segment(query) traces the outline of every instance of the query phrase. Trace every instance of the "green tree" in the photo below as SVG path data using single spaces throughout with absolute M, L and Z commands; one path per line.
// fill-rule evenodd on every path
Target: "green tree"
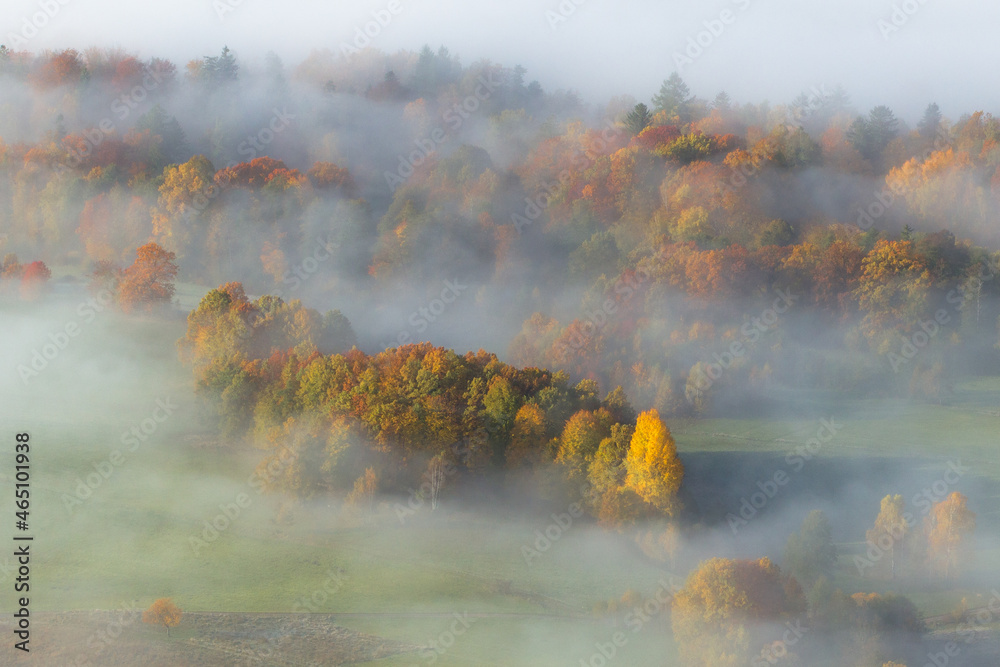
M 652 115 L 647 107 L 644 103 L 638 103 L 632 110 L 627 113 L 624 119 L 625 126 L 632 136 L 636 136 L 652 123 Z
M 566 423 L 561 436 L 556 462 L 564 467 L 568 479 L 575 484 L 582 483 L 586 478 L 590 464 L 603 439 L 609 435 L 611 424 L 610 415 L 604 410 L 593 411 L 579 410 Z
M 899 122 L 890 108 L 881 104 L 873 108 L 869 113 L 867 118 L 859 116 L 852 124 L 848 130 L 847 137 L 852 146 L 865 158 L 878 168 L 882 168 L 882 157 L 884 149 L 899 134 Z
M 930 141 L 934 139 L 941 126 L 943 117 L 937 103 L 929 104 L 917 126 L 918 133 L 925 140 Z
M 796 577 L 803 586 L 811 586 L 822 576 L 831 574 L 836 561 L 836 549 L 831 538 L 831 532 L 827 516 L 820 510 L 814 510 L 805 517 L 798 533 L 792 534 L 789 538 L 785 549 L 784 558 L 785 570 Z
M 487 419 L 487 429 L 490 434 L 493 446 L 493 459 L 495 464 L 502 465 L 515 423 L 515 419 L 522 400 L 506 378 L 499 376 L 495 376 L 490 380 L 488 389 L 483 400 L 484 414 Z
M 229 83 L 237 81 L 238 77 L 239 67 L 234 56 L 226 45 L 218 56 L 204 58 L 204 67 L 203 71 L 208 80 L 212 83 Z
M 668 117 L 678 116 L 682 123 L 687 121 L 688 105 L 691 100 L 690 90 L 678 73 L 674 72 L 668 79 L 664 81 L 659 92 L 653 99 L 655 111 L 664 111 Z

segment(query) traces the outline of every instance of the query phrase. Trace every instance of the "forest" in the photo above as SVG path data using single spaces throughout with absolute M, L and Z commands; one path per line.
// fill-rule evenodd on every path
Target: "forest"
M 438 539 L 474 543 L 494 526 L 527 521 L 486 597 L 495 608 L 588 618 L 583 645 L 531 662 L 445 652 L 402 631 L 363 664 L 606 664 L 632 650 L 622 664 L 895 666 L 995 664 L 1000 596 L 985 583 L 997 548 L 995 440 L 1000 368 L 1000 118 L 978 109 L 947 119 L 933 101 L 923 109 L 856 108 L 844 87 L 813 89 L 784 104 L 738 101 L 719 91 L 693 91 L 675 71 L 643 102 L 625 94 L 594 106 L 570 90 L 546 90 L 522 68 L 481 60 L 465 64 L 447 49 L 318 51 L 290 66 L 274 54 L 244 59 L 229 49 L 184 63 L 101 47 L 32 52 L 0 46 L 0 303 L 12 352 L 10 395 L 71 380 L 50 370 L 83 356 L 114 370 L 128 354 L 150 359 L 190 410 L 169 432 L 188 444 L 154 447 L 161 466 L 243 481 L 259 540 L 315 546 L 345 538 L 387 549 L 384 536 L 417 520 Z M 511 575 L 508 569 L 544 567 L 572 530 L 582 552 L 629 554 L 617 562 L 595 557 L 571 592 Z M 202 567 L 232 568 L 221 545 L 234 535 L 210 518 L 219 502 L 208 501 L 190 517 L 155 521 L 200 526 L 179 548 Z M 231 604 L 180 591 L 173 596 L 198 612 L 287 611 L 269 601 Z M 179 607 L 159 598 L 142 620 L 168 629 L 155 640 L 171 650 L 170 628 L 185 627 Z M 418 611 L 451 589 L 430 587 L 399 608 Z M 641 563 L 642 576 L 608 572 L 626 561 Z M 27 321 L 58 321 L 29 341 Z M 919 419 L 955 419 L 937 433 Z M 372 636 L 392 633 L 377 625 L 351 628 Z M 209 664 L 175 654 L 162 664 Z M 474 569 L 477 555 L 454 558 Z M 152 373 L 134 387 L 162 382 Z M 367 612 L 357 603 L 334 611 Z

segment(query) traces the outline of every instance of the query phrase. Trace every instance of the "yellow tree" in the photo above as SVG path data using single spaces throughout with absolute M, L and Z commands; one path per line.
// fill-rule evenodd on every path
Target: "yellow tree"
M 181 610 L 174 604 L 170 598 L 159 598 L 148 609 L 143 612 L 142 617 L 142 622 L 153 625 L 162 625 L 166 628 L 168 638 L 171 627 L 175 627 L 179 624 L 182 614 Z
M 778 567 L 766 557 L 756 561 L 714 558 L 700 564 L 689 576 L 684 587 L 674 597 L 671 616 L 672 629 L 685 665 L 704 667 L 732 667 L 749 664 L 757 649 L 772 634 L 766 628 L 768 622 L 778 622 L 805 609 L 805 599 L 794 581 L 781 573 Z
M 164 170 L 157 205 L 151 211 L 154 238 L 160 242 L 174 248 L 183 255 L 198 240 L 192 237 L 192 222 L 201 210 L 204 210 L 219 191 L 213 180 L 215 173 L 212 163 L 203 155 L 196 155 L 184 163 L 177 165 L 169 165 Z
M 862 273 L 855 293 L 861 310 L 867 314 L 864 321 L 866 333 L 870 338 L 877 338 L 883 331 L 895 329 L 905 331 L 925 313 L 929 296 L 930 278 L 929 272 L 910 241 L 889 241 L 881 238 L 862 261 Z
M 934 506 L 930 515 L 927 519 L 929 556 L 932 566 L 942 567 L 946 579 L 954 573 L 963 557 L 969 555 L 971 538 L 976 526 L 976 516 L 967 506 L 968 498 L 959 492 L 952 492 L 948 497 Z
M 346 502 L 350 505 L 358 506 L 365 502 L 368 504 L 369 518 L 374 514 L 374 496 L 377 485 L 377 479 L 375 471 L 372 467 L 368 467 L 363 475 L 355 481 L 353 489 L 347 497 Z
M 894 578 L 897 552 L 908 534 L 911 527 L 909 522 L 904 515 L 904 501 L 902 495 L 886 495 L 881 502 L 880 511 L 875 521 L 874 527 L 866 532 L 866 540 L 878 549 L 877 553 L 889 552 L 890 578 Z
M 637 418 L 635 431 L 632 437 L 626 461 L 626 486 L 634 490 L 643 500 L 672 516 L 678 508 L 677 494 L 680 488 L 684 473 L 683 465 L 678 457 L 674 440 L 670 432 L 655 409 L 641 413 Z
M 506 460 L 508 468 L 516 468 L 526 464 L 535 464 L 541 462 L 544 457 L 545 452 L 544 448 L 546 440 L 544 411 L 535 403 L 527 403 L 519 408 L 515 416 L 511 437 L 511 441 L 506 451 Z
M 586 479 L 589 466 L 603 439 L 609 435 L 611 423 L 611 417 L 608 411 L 602 408 L 596 411 L 580 410 L 567 421 L 560 438 L 560 443 L 556 462 L 564 467 L 568 479 L 575 484 L 582 483 Z

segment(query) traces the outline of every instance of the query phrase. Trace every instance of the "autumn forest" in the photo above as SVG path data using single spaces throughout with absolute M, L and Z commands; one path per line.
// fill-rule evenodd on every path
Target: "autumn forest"
M 67 599 L 37 594 L 49 613 L 112 608 L 104 577 L 70 557 L 71 535 L 106 520 L 160 554 L 158 584 L 107 584 L 118 599 L 138 599 L 142 619 L 88 658 L 95 664 L 267 664 L 277 646 L 290 664 L 621 664 L 881 667 L 996 664 L 1000 602 L 989 570 L 998 553 L 996 423 L 1000 411 L 1000 118 L 975 108 L 950 118 L 931 100 L 921 109 L 857 108 L 845 87 L 823 85 L 782 103 L 732 99 L 726 92 L 694 90 L 671 69 L 643 101 L 624 94 L 595 106 L 568 89 L 547 90 L 520 65 L 462 60 L 447 49 L 319 51 L 296 63 L 221 50 L 187 62 L 83 45 L 61 50 L 0 49 L 0 303 L 9 370 L 0 398 L 55 396 L 71 410 L 86 378 L 113 377 L 124 408 L 104 408 L 137 443 L 116 464 L 117 431 L 92 430 L 78 450 L 38 465 L 49 513 L 66 523 L 65 551 L 48 566 L 81 588 Z M 205 628 L 245 611 L 288 616 L 260 631 Z M 183 406 L 162 420 L 149 406 L 169 392 Z M 68 663 L 79 646 L 48 654 Z M 380 613 L 412 617 L 395 626 Z

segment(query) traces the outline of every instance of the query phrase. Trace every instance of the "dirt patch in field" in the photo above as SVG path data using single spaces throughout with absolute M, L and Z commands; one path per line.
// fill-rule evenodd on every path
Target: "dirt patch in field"
M 272 665 L 277 667 L 292 666 L 347 665 L 415 651 L 420 647 L 352 631 L 336 625 L 334 615 L 193 612 L 184 614 L 180 625 L 172 630 L 168 640 L 165 629 L 143 624 L 138 611 L 120 612 L 94 611 L 89 612 L 37 613 L 32 615 L 29 654 L 24 654 L 13 647 L 13 626 L 5 618 L 0 624 L 0 631 L 7 639 L 0 655 L 17 654 L 18 664 L 44 665 L 48 667 L 114 667 L 125 666 L 160 667 Z

